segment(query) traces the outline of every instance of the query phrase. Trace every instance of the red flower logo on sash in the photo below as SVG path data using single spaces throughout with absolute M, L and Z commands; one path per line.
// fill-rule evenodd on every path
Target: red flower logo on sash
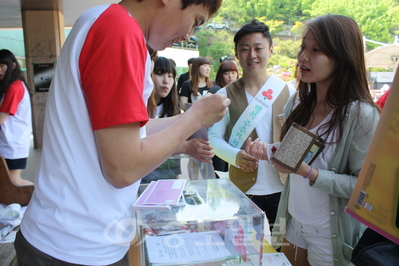
M 272 93 L 273 95 L 273 90 L 269 89 L 267 91 L 263 91 L 262 94 L 263 97 L 264 95 L 264 101 L 267 97 L 268 100 L 272 100 L 273 98 Z

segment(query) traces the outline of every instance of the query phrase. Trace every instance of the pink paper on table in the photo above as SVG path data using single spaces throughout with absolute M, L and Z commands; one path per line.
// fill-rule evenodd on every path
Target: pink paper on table
M 151 193 L 157 182 L 153 181 L 147 186 L 147 187 L 144 191 L 132 206 L 136 209 L 152 209 L 165 210 L 169 210 L 172 208 L 167 204 L 144 204 L 144 202 L 149 195 Z
M 152 191 L 149 194 L 149 195 L 144 202 L 144 204 L 168 204 L 173 205 L 178 204 L 184 188 L 186 180 L 184 179 L 170 179 L 168 180 L 158 180 Z

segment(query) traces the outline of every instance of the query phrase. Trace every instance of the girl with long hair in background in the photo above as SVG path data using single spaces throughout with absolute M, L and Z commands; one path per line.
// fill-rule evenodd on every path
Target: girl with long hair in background
M 192 65 L 190 72 L 190 79 L 184 82 L 181 89 L 180 94 L 179 92 L 180 98 L 180 102 L 182 110 L 186 110 L 185 106 L 187 102 L 188 103 L 193 103 L 206 94 L 211 89 L 215 86 L 214 82 L 209 78 L 211 68 L 210 67 L 210 62 L 208 58 L 202 57 L 198 57 L 193 60 Z
M 176 77 L 176 70 L 174 64 L 170 59 L 163 57 L 154 57 L 154 67 L 152 75 L 154 86 L 154 88 L 147 107 L 148 113 L 151 118 L 159 119 L 174 116 L 180 114 L 181 111 L 178 99 L 178 94 L 175 81 Z M 142 183 L 149 183 L 161 179 L 171 179 L 178 178 L 181 173 L 181 161 L 179 157 L 168 159 L 148 175 L 142 178 Z M 208 142 L 199 138 L 194 138 L 184 142 L 175 153 L 182 153 L 187 154 L 203 162 L 208 162 L 213 156 L 212 149 Z
M 0 155 L 4 157 L 10 171 L 10 179 L 13 184 L 19 186 L 27 186 L 34 184 L 27 180 L 21 178 L 21 173 L 26 167 L 31 142 L 32 124 L 30 94 L 17 59 L 11 51 L 4 49 L 0 51 L 0 96 L 1 100 L 0 107 Z

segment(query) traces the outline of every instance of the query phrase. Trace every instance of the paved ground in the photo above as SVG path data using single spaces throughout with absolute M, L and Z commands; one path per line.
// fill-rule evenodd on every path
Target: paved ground
M 29 156 L 27 160 L 27 165 L 26 169 L 23 170 L 21 174 L 22 178 L 29 180 L 33 182 L 34 182 L 35 176 L 36 176 L 36 172 L 40 163 L 40 161 L 42 150 L 40 149 L 33 149 L 33 139 L 32 139 L 30 152 Z

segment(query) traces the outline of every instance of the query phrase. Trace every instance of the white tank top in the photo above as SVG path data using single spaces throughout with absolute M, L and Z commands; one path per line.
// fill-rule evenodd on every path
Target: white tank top
M 329 223 L 329 194 L 322 190 L 309 186 L 309 180 L 299 175 L 291 174 L 290 177 L 290 189 L 288 210 L 293 217 L 301 223 L 317 227 L 325 225 Z M 315 160 L 312 164 L 312 167 L 323 169 L 328 169 L 337 144 L 333 144 L 327 144 L 322 152 Z M 319 125 L 309 131 L 315 134 L 320 126 L 324 124 L 331 119 L 332 111 Z M 330 134 L 325 142 L 330 143 L 336 141 L 335 134 Z

